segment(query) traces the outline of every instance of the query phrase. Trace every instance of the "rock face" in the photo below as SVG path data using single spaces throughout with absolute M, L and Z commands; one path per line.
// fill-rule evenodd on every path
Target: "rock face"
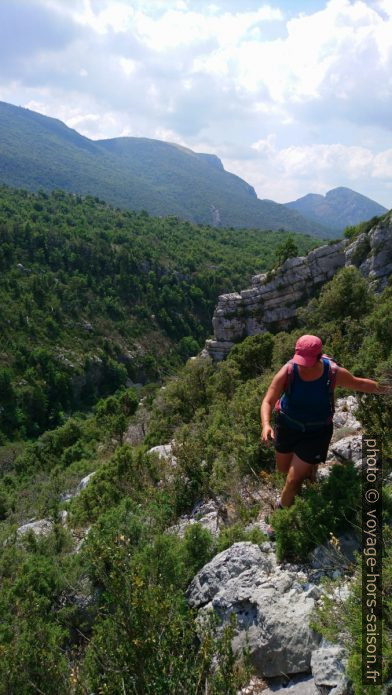
M 201 609 L 199 617 L 213 609 L 225 625 L 231 614 L 235 614 L 237 621 L 232 645 L 235 653 L 240 653 L 245 646 L 249 648 L 252 661 L 259 675 L 266 677 L 278 676 L 284 673 L 305 673 L 309 671 L 312 651 L 319 646 L 321 637 L 309 627 L 309 618 L 315 602 L 308 585 L 298 582 L 299 574 L 279 567 L 273 553 L 263 552 L 259 546 L 248 542 L 241 542 L 220 553 L 199 571 L 188 588 L 187 595 L 190 604 Z
M 252 280 L 252 287 L 240 292 L 220 295 L 213 319 L 214 339 L 206 341 L 206 351 L 215 360 L 224 359 L 234 343 L 246 337 L 267 331 L 286 330 L 291 328 L 298 308 L 310 299 L 318 287 L 332 278 L 339 269 L 351 265 L 358 267 L 362 275 L 368 278 L 371 286 L 376 291 L 381 291 L 386 285 L 389 277 L 392 273 L 392 212 L 386 218 L 367 233 L 363 233 L 351 243 L 345 240 L 319 247 L 310 252 L 307 256 L 287 259 L 283 265 L 270 273 L 254 276 Z

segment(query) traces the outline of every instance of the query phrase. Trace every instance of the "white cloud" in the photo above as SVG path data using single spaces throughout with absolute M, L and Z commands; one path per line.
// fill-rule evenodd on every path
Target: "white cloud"
M 36 31 L 18 37 L 24 51 L 14 60 L 3 60 L 0 98 L 56 116 L 89 137 L 97 138 L 132 135 L 160 138 L 220 155 L 227 167 L 247 179 L 262 196 L 285 201 L 313 190 L 322 192 L 337 185 L 360 186 L 386 205 L 390 198 L 391 155 L 390 142 L 392 99 L 392 0 L 325 0 L 324 8 L 311 12 L 301 0 L 297 14 L 291 7 L 289 20 L 284 8 L 288 4 L 274 0 L 267 3 L 165 0 L 33 0 L 42 10 Z M 65 26 L 62 41 L 42 41 L 41 34 L 50 35 L 50 16 L 56 31 Z M 9 0 L 0 7 L 11 10 L 13 3 Z
M 378 154 L 374 158 L 372 174 L 373 177 L 382 179 L 383 180 L 387 178 L 392 179 L 392 148 L 390 148 Z
M 136 67 L 136 63 L 134 60 L 127 58 L 120 58 L 119 61 L 120 65 L 123 70 L 125 75 L 130 76 L 135 71 Z
M 275 136 L 271 134 L 263 140 L 253 143 L 252 147 L 257 153 L 257 158 L 247 162 L 226 160 L 226 165 L 242 170 L 243 175 L 252 181 L 259 196 L 263 198 L 271 198 L 279 202 L 285 202 L 302 196 L 305 192 L 322 193 L 338 185 L 346 185 L 359 186 L 361 193 L 370 187 L 377 201 L 380 197 L 377 192 L 381 181 L 392 177 L 392 148 L 374 154 L 369 148 L 358 146 L 348 146 L 340 144 L 303 146 L 292 146 L 280 149 L 276 147 Z M 387 207 L 392 207 L 392 198 L 390 192 L 384 203 Z M 338 171 L 339 180 L 335 178 Z

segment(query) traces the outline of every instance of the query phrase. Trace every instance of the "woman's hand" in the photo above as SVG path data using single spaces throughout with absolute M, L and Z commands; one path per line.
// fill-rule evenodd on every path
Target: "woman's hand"
M 269 426 L 269 424 L 263 426 L 261 436 L 261 442 L 264 443 L 268 444 L 275 438 L 274 431 L 270 424 Z

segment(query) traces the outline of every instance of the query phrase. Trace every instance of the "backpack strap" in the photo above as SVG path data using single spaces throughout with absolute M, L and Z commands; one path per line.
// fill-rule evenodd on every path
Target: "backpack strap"
M 336 385 L 336 381 L 338 368 L 338 364 L 331 358 L 327 355 L 321 355 L 328 360 L 328 376 L 327 383 L 329 391 L 331 408 L 332 416 L 335 411 L 335 402 L 334 393 Z
M 294 364 L 293 360 L 290 360 L 287 364 L 286 379 L 285 383 L 284 392 L 289 395 L 291 391 L 291 387 L 294 379 Z
M 292 360 L 291 360 L 286 363 L 286 376 L 283 391 L 284 394 L 289 394 L 291 390 L 291 386 L 294 379 L 294 364 Z M 279 413 L 281 409 L 280 406 L 280 396 L 275 404 L 274 409 L 276 413 Z

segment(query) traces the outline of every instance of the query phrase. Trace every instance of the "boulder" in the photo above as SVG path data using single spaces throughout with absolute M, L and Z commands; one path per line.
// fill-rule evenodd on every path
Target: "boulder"
M 273 568 L 272 562 L 260 549 L 258 545 L 248 542 L 239 542 L 233 544 L 230 548 L 218 554 L 197 573 L 187 590 L 187 595 L 190 605 L 198 608 L 211 601 L 214 596 L 220 591 L 221 587 L 231 580 L 241 575 L 244 571 L 254 567 L 260 568 L 268 574 Z
M 345 650 L 339 645 L 334 647 L 320 648 L 312 652 L 311 663 L 312 674 L 315 682 L 320 692 L 328 692 L 328 695 L 349 695 L 350 691 L 349 682 L 345 674 L 346 661 Z
M 63 526 L 67 526 L 69 513 L 65 510 L 61 510 L 59 513 L 59 519 L 61 523 Z
M 174 467 L 176 465 L 177 461 L 175 457 L 172 453 L 173 445 L 172 441 L 170 443 L 162 445 L 155 446 L 148 450 L 147 454 L 157 454 L 160 459 L 168 460 Z
M 358 435 L 354 435 L 343 438 L 331 445 L 330 450 L 334 456 L 335 456 L 341 461 L 353 461 L 356 469 L 361 469 L 362 465 L 362 437 Z
M 237 618 L 232 644 L 234 652 L 239 655 L 247 647 L 258 675 L 265 677 L 279 676 L 283 673 L 293 674 L 309 672 L 311 652 L 319 646 L 321 637 L 309 627 L 309 620 L 315 601 L 298 579 L 298 574 L 278 566 L 272 553 L 263 552 L 259 546 L 248 542 L 239 542 L 220 553 L 202 568 L 188 587 L 187 595 L 190 605 L 200 608 L 199 617 L 201 623 L 211 610 L 220 618 L 220 631 L 229 621 L 232 614 Z
M 19 527 L 16 532 L 18 537 L 23 536 L 31 532 L 38 537 L 45 537 L 49 535 L 53 529 L 53 524 L 50 520 L 46 519 L 41 519 L 43 520 L 32 521 L 25 524 Z

